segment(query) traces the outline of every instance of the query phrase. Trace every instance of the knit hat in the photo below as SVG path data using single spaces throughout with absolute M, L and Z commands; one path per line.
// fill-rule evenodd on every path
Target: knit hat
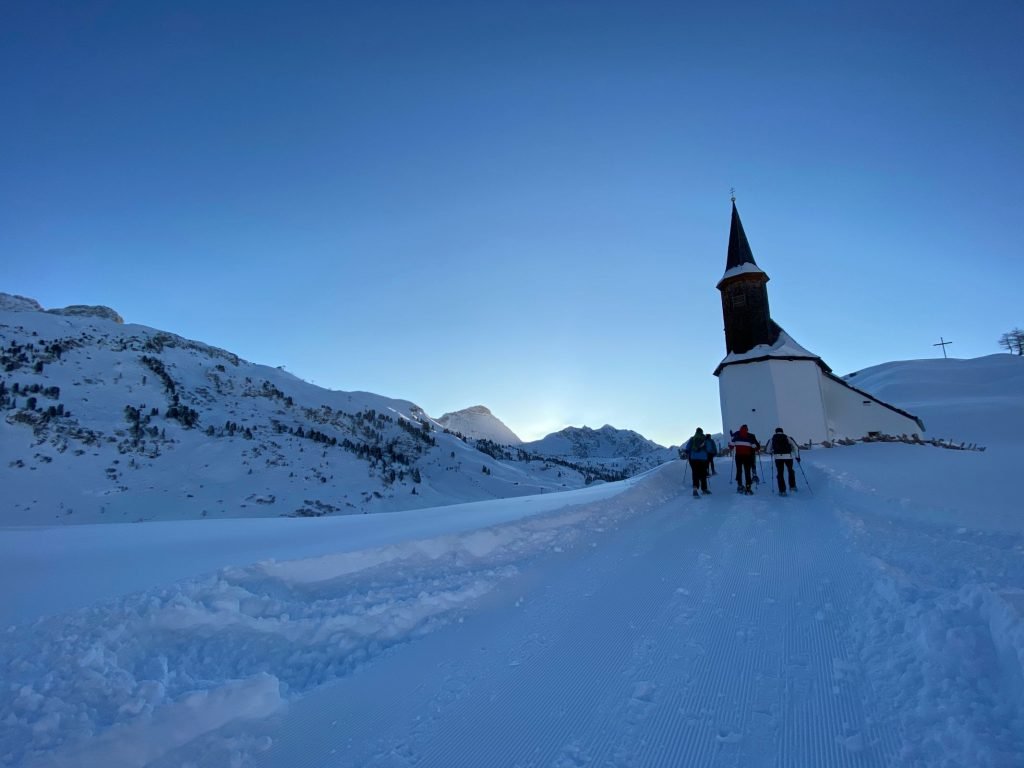
M 775 430 L 776 433 L 783 433 L 783 429 L 781 427 L 777 427 Z

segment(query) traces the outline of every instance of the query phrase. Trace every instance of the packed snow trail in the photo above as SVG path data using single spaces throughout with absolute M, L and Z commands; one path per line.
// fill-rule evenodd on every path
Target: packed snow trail
M 860 674 L 853 627 L 858 598 L 872 583 L 868 562 L 853 552 L 838 520 L 804 495 L 782 500 L 763 490 L 752 498 L 727 492 L 697 500 L 681 495 L 625 522 L 616 530 L 597 531 L 568 551 L 538 559 L 488 597 L 486 605 L 457 623 L 390 651 L 349 676 L 296 701 L 258 766 L 681 766 L 880 766 L 893 764 L 901 743 L 896 721 Z
M 193 577 L 134 592 L 132 584 L 150 584 L 187 550 L 192 528 L 160 547 L 161 529 L 148 526 L 107 527 L 140 556 L 118 566 L 123 582 L 101 591 L 94 578 L 72 601 L 107 598 L 64 613 L 44 598 L 33 621 L 7 626 L 0 639 L 0 762 L 29 768 L 226 766 L 556 766 L 884 766 L 1024 766 L 1024 535 L 1011 524 L 1016 503 L 1006 494 L 977 509 L 944 488 L 929 495 L 919 486 L 961 476 L 978 456 L 899 444 L 814 454 L 807 469 L 816 494 L 737 496 L 723 474 L 713 481 L 714 496 L 692 499 L 679 461 L 619 483 L 554 495 L 417 513 L 420 537 L 408 537 L 401 514 L 313 520 L 225 522 L 216 542 L 229 542 L 232 525 L 252 534 L 218 556 L 233 565 L 209 572 L 214 545 L 203 548 Z M 30 564 L 63 546 L 62 575 L 67 581 L 101 562 L 50 529 L 0 532 L 18 563 Z M 868 455 L 931 470 L 889 478 L 851 471 Z M 31 578 L 19 584 L 15 614 L 47 596 Z M 248 562 L 243 553 L 272 551 L 279 559 Z

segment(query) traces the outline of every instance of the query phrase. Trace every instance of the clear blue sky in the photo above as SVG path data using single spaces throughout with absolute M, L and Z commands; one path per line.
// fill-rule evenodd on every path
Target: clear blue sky
M 1024 161 L 1024 4 L 1017 2 L 697 3 L 587 2 L 28 2 L 0 5 L 0 291 L 31 296 L 49 308 L 75 303 L 108 304 L 130 321 L 197 338 L 333 388 L 367 390 L 416 402 L 433 415 L 482 403 L 527 440 L 570 424 L 634 429 L 664 444 L 678 443 L 696 427 L 721 428 L 714 368 L 725 352 L 717 282 L 724 268 L 732 186 L 756 260 L 768 274 L 773 318 L 841 374 L 887 361 L 933 357 L 941 334 L 959 358 L 996 353 L 999 334 L 1023 324 L 1021 218 Z

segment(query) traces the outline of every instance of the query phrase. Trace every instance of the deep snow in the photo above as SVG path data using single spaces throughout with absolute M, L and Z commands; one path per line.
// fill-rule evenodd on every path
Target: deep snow
M 805 453 L 799 493 L 783 500 L 763 482 L 754 498 L 730 493 L 729 460 L 721 458 L 711 497 L 691 499 L 682 462 L 673 462 L 626 481 L 576 491 L 403 513 L 308 520 L 235 520 L 0 530 L 1 616 L 10 625 L 0 638 L 0 765 L 499 766 L 659 765 L 1012 766 L 1024 764 L 1024 528 L 1012 485 L 1017 461 L 1013 436 L 1024 429 L 1023 360 L 995 355 L 975 361 L 896 363 L 859 373 L 854 384 L 916 412 L 942 436 L 986 446 L 984 453 L 900 444 L 863 444 Z
M 326 390 L 279 369 L 250 363 L 229 352 L 149 327 L 115 322 L 108 317 L 35 311 L 25 300 L 0 294 L 0 483 L 5 495 L 0 525 L 64 525 L 293 516 L 300 517 L 388 512 L 576 489 L 595 481 L 620 479 L 658 465 L 675 454 L 623 429 L 590 430 L 574 455 L 571 444 L 546 457 L 541 447 L 477 450 L 476 440 L 452 434 L 414 403 L 370 393 Z M 488 413 L 490 437 L 502 423 Z

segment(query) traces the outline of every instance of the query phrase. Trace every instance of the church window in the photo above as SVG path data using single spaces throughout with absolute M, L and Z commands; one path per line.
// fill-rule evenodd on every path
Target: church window
M 731 298 L 732 298 L 732 307 L 742 307 L 746 306 L 746 295 L 743 293 L 734 293 Z

